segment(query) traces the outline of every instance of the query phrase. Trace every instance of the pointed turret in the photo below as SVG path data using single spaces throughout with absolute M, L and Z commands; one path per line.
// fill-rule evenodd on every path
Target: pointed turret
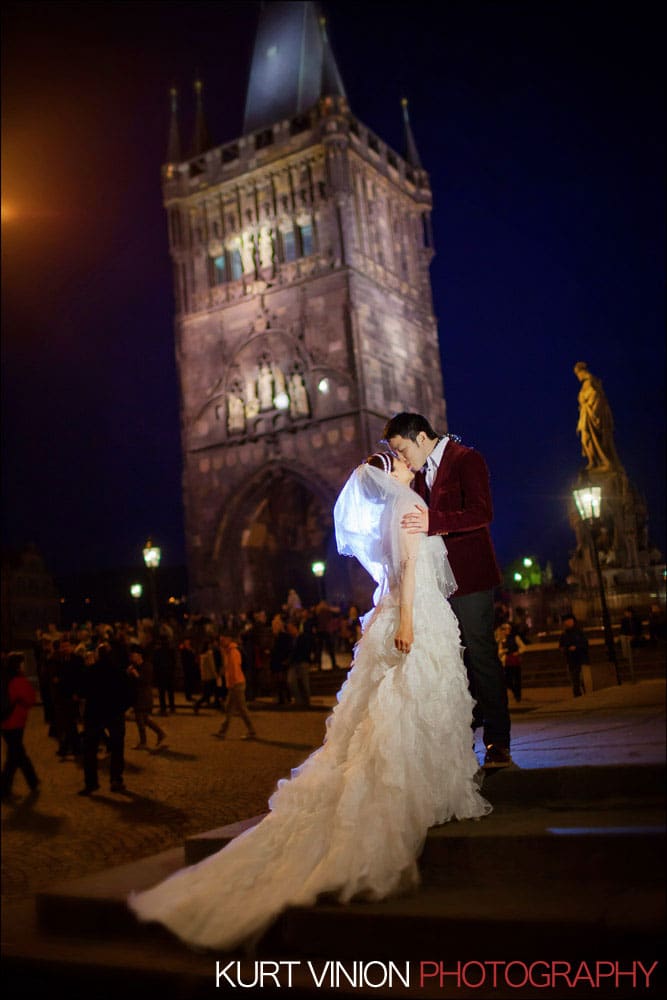
M 337 96 L 346 98 L 345 88 L 329 42 L 326 27 L 326 17 L 320 17 L 319 22 L 322 41 L 322 69 L 321 76 L 320 97 L 328 97 Z
M 303 114 L 316 105 L 321 96 L 345 96 L 345 91 L 315 2 L 275 1 L 262 6 L 254 48 L 246 101 L 243 134 L 268 128 L 277 122 Z
M 416 169 L 422 170 L 423 168 L 414 138 L 409 118 L 408 109 L 408 102 L 407 98 L 402 98 L 401 103 L 403 111 L 403 115 L 405 135 L 405 158 L 408 163 Z
M 211 144 L 203 110 L 203 96 L 202 98 L 203 84 L 199 78 L 194 81 L 194 89 L 196 97 L 196 108 L 194 134 L 192 144 L 191 156 L 196 156 L 201 154 L 210 148 Z
M 167 163 L 176 163 L 180 161 L 181 157 L 181 151 L 180 132 L 178 118 L 178 92 L 175 86 L 170 89 L 171 114 L 169 132 L 167 154 Z

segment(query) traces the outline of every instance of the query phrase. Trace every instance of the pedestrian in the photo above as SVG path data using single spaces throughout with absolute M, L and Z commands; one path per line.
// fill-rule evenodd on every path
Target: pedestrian
M 583 631 L 579 625 L 574 615 L 567 615 L 563 622 L 564 629 L 559 641 L 559 647 L 563 650 L 569 673 L 574 697 L 579 697 L 586 692 L 582 677 L 582 665 L 589 663 L 589 652 L 588 641 Z
M 245 696 L 245 677 L 242 670 L 240 649 L 235 636 L 223 635 L 220 641 L 223 657 L 227 696 L 224 708 L 225 716 L 217 735 L 220 739 L 225 739 L 232 715 L 237 714 L 243 719 L 247 729 L 247 739 L 255 739 L 257 735 L 251 718 L 248 711 Z
M 167 716 L 167 703 L 171 713 L 175 714 L 175 674 L 176 662 L 175 653 L 167 635 L 161 635 L 153 654 L 153 673 L 154 681 L 158 689 L 158 693 L 161 716 Z
M 63 637 L 60 643 L 58 655 L 51 663 L 50 680 L 54 697 L 54 710 L 57 736 L 59 745 L 57 754 L 62 760 L 70 755 L 79 756 L 81 752 L 81 739 L 78 726 L 80 715 L 80 707 L 78 691 L 84 666 L 83 660 L 74 652 L 72 643 L 69 637 Z
M 195 702 L 193 706 L 194 713 L 198 714 L 202 705 L 209 706 L 212 698 L 214 708 L 220 709 L 221 705 L 219 692 L 221 687 L 219 674 L 216 668 L 216 662 L 212 643 L 208 639 L 204 641 L 198 660 L 201 683 L 201 695 Z
M 83 765 L 84 771 L 84 787 L 77 793 L 82 796 L 89 796 L 99 789 L 97 753 L 101 739 L 106 742 L 110 756 L 110 791 L 116 793 L 121 793 L 127 790 L 123 780 L 124 768 L 125 714 L 133 701 L 133 688 L 129 672 L 114 655 L 110 644 L 105 641 L 98 645 L 94 662 L 86 667 L 83 673 L 79 693 L 84 702 Z
M 317 624 L 314 618 L 307 613 L 303 612 L 290 656 L 287 677 L 288 688 L 295 703 L 304 707 L 310 707 L 310 670 L 314 661 L 317 641 Z
M 521 702 L 522 692 L 522 655 L 527 648 L 514 624 L 505 621 L 496 631 L 499 658 L 504 670 L 507 689 L 511 691 L 517 703 Z
M 199 687 L 199 673 L 196 655 L 192 647 L 191 637 L 187 636 L 182 639 L 179 649 L 184 687 L 184 693 L 186 701 L 191 702 Z
M 24 732 L 29 711 L 36 701 L 36 695 L 32 685 L 24 674 L 24 654 L 10 652 L 2 668 L 3 706 L 2 735 L 6 745 L 7 756 L 0 778 L 0 793 L 3 800 L 10 798 L 14 776 L 17 770 L 21 770 L 31 792 L 35 792 L 40 783 L 31 760 L 24 747 Z
M 281 705 L 291 703 L 291 698 L 287 681 L 287 674 L 293 643 L 293 638 L 287 631 L 285 623 L 280 615 L 275 615 L 272 621 L 273 643 L 270 658 L 270 666 L 275 688 L 277 703 Z
M 157 737 L 157 746 L 163 746 L 167 738 L 167 734 L 151 717 L 153 705 L 153 674 L 152 665 L 143 648 L 137 644 L 132 644 L 130 648 L 130 674 L 134 682 L 134 693 L 133 704 L 135 719 L 139 734 L 139 742 L 133 749 L 147 749 L 146 728 L 155 732 Z

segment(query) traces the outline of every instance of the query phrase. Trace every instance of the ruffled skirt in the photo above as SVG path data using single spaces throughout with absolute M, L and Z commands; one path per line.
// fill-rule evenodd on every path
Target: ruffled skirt
M 472 708 L 455 615 L 435 590 L 420 597 L 413 648 L 408 656 L 396 652 L 392 642 L 398 626 L 398 608 L 387 601 L 366 616 L 364 633 L 355 650 L 354 663 L 327 724 L 325 743 L 285 780 L 281 781 L 270 801 L 270 813 L 257 825 L 199 864 L 180 871 L 150 890 L 130 896 L 129 904 L 140 919 L 160 922 L 189 944 L 221 950 L 230 949 L 262 931 L 289 905 L 312 905 L 321 893 L 335 894 L 342 903 L 357 897 L 380 900 L 419 883 L 417 862 L 428 828 L 452 819 L 480 818 L 492 809 L 479 793 L 477 782 L 478 763 L 472 749 Z

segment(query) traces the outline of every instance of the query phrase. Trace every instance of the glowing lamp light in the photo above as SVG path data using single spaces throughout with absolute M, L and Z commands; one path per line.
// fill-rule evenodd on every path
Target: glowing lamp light
M 314 561 L 311 566 L 311 570 L 314 575 L 319 578 L 323 577 L 326 570 L 326 563 L 322 561 Z
M 330 386 L 328 378 L 322 378 L 318 384 L 318 391 L 323 394 L 328 394 Z
M 517 571 L 518 572 L 514 572 L 513 577 L 513 579 L 517 582 L 521 581 L 522 577 L 522 574 Z
M 131 595 L 135 600 L 139 600 L 143 593 L 143 586 L 139 583 L 135 583 L 130 586 L 130 591 Z
M 600 518 L 601 500 L 601 487 L 597 486 L 589 486 L 573 491 L 573 495 L 578 512 L 581 518 L 588 521 L 595 521 Z
M 150 569 L 156 569 L 159 567 L 161 556 L 161 549 L 153 544 L 149 537 L 143 549 L 143 555 L 146 567 Z
M 278 410 L 284 410 L 288 408 L 290 402 L 289 397 L 286 392 L 280 392 L 274 399 L 274 404 Z
M 533 567 L 532 566 L 534 561 L 530 558 L 524 558 L 523 561 L 523 566 L 527 568 Z

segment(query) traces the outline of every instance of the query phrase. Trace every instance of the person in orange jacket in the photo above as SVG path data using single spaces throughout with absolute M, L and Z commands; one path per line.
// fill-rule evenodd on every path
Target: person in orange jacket
M 220 640 L 220 646 L 223 657 L 225 681 L 228 693 L 225 705 L 225 716 L 217 735 L 220 739 L 225 737 L 233 714 L 238 714 L 244 721 L 248 732 L 246 738 L 255 739 L 257 735 L 247 708 L 245 694 L 245 677 L 243 673 L 241 653 L 235 638 L 229 635 L 223 635 Z
M 23 738 L 29 710 L 34 705 L 36 698 L 35 690 L 24 674 L 24 655 L 20 653 L 10 653 L 3 668 L 7 672 L 3 682 L 6 687 L 7 701 L 6 716 L 3 705 L 2 735 L 6 745 L 7 757 L 0 778 L 1 796 L 3 800 L 10 797 L 14 776 L 17 770 L 21 770 L 31 791 L 35 791 L 40 784 L 33 765 L 24 747 Z

